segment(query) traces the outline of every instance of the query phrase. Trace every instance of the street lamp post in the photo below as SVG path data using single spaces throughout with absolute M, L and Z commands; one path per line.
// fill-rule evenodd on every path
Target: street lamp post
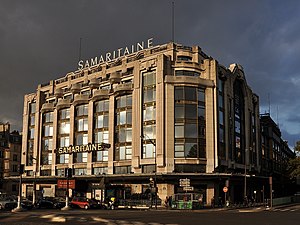
M 154 147 L 155 149 L 154 162 L 155 166 L 154 175 L 154 180 L 155 196 L 155 209 L 157 209 L 157 168 L 156 153 L 156 145 L 153 141 L 153 140 L 148 137 L 149 136 L 145 134 L 145 135 L 149 141 Z M 141 137 L 140 135 L 141 139 L 145 139 L 144 138 L 143 134 Z
M 246 159 L 246 155 L 247 149 L 245 149 L 245 157 L 244 172 L 244 198 L 246 198 L 247 194 L 247 168 Z
M 19 170 L 20 177 L 19 184 L 19 190 L 18 201 L 17 206 L 16 208 L 11 211 L 13 212 L 17 212 L 22 211 L 21 203 L 22 195 L 22 175 L 24 172 L 24 166 L 25 168 L 24 164 L 21 164 Z

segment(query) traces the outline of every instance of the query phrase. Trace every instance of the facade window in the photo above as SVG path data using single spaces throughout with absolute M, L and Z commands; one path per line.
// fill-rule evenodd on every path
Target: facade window
M 195 87 L 189 87 L 187 86 L 183 87 L 179 86 L 175 88 L 175 147 L 175 158 L 206 158 L 205 132 L 205 90 L 201 88 Z
M 53 122 L 53 112 L 48 112 L 44 114 L 44 122 L 46 123 L 50 122 L 48 123 Z
M 74 168 L 75 175 L 86 175 L 87 173 L 87 169 L 85 168 L 76 168 L 75 170 Z
M 131 166 L 117 166 L 119 167 L 114 167 L 114 173 L 117 174 L 127 174 L 131 173 Z
M 93 170 L 93 175 L 97 175 L 106 174 L 108 173 L 108 168 L 106 167 L 94 167 Z
M 156 71 L 151 71 L 143 73 L 142 74 L 142 85 L 143 89 L 142 96 L 143 112 L 142 116 L 143 126 L 142 134 L 143 138 L 142 154 L 142 158 L 154 158 L 156 154 L 156 149 L 154 145 L 151 143 L 155 143 L 156 139 Z
M 84 105 L 80 105 L 76 107 L 76 116 L 87 116 L 88 114 L 88 105 L 86 104 Z
M 29 104 L 29 110 L 30 114 L 32 114 L 36 112 L 36 103 L 33 102 Z
M 52 160 L 53 138 L 53 112 L 47 112 L 43 114 L 43 130 L 44 130 L 42 138 L 41 160 L 41 164 L 44 165 L 48 165 L 52 164 Z
M 70 109 L 68 108 L 66 109 L 64 109 L 60 110 L 59 115 L 59 119 L 62 120 L 70 119 Z
M 76 107 L 75 124 L 77 124 L 75 131 L 75 144 L 78 145 L 84 145 L 88 144 L 88 106 L 89 105 L 86 104 L 77 106 Z M 73 154 L 75 163 L 86 163 L 87 161 L 88 153 L 86 152 L 82 152 L 78 153 L 75 153 Z
M 46 137 L 53 136 L 53 125 L 48 125 L 44 126 L 44 136 Z
M 30 126 L 34 126 L 35 124 L 35 115 L 31 115 L 33 116 L 30 116 Z
M 58 126 L 57 143 L 58 148 L 63 147 L 69 147 L 70 145 L 70 109 L 68 108 L 64 108 L 66 109 L 61 109 L 58 113 L 59 116 L 57 117 L 59 118 L 58 122 Z M 56 154 L 56 163 L 59 164 L 65 164 L 69 163 L 69 154 Z
M 116 139 L 115 150 L 115 154 L 114 156 L 115 160 L 129 160 L 131 159 L 132 151 L 132 97 L 131 93 L 126 95 L 116 97 L 116 103 L 115 101 L 116 107 L 115 119 L 116 123 L 115 132 Z
M 80 118 L 82 119 L 78 119 L 77 122 L 77 131 L 88 131 L 88 118 Z
M 12 165 L 12 172 L 18 172 L 18 165 Z
M 180 61 L 192 61 L 192 57 L 188 56 L 179 56 L 181 55 L 177 56 L 177 60 Z
M 19 155 L 15 154 L 13 156 L 13 161 L 16 161 L 14 162 L 18 161 L 18 156 Z
M 26 157 L 26 165 L 28 166 L 32 166 L 33 164 L 33 152 L 35 128 L 35 121 L 36 103 L 34 102 L 30 103 L 29 104 L 29 119 L 30 117 L 28 132 L 27 152 Z
M 244 134 L 245 130 L 244 123 L 244 97 L 242 89 L 242 83 L 239 81 L 235 81 L 234 84 L 234 122 L 235 128 L 234 132 L 235 140 L 235 145 L 234 147 L 235 151 L 234 158 L 235 156 L 235 161 L 238 163 L 244 164 L 245 156 L 245 139 Z
M 59 134 L 69 134 L 70 132 L 70 122 L 68 121 L 63 121 L 65 122 L 60 122 L 59 125 Z
M 101 100 L 94 103 L 94 143 L 109 143 L 109 130 L 108 132 L 109 126 L 109 100 L 107 99 L 103 99 L 105 100 Z M 104 150 L 93 152 L 92 155 L 92 160 L 95 162 L 103 162 L 103 161 L 107 162 L 108 160 L 108 149 L 102 149 Z
M 29 133 L 29 139 L 34 139 L 34 131 L 35 129 L 34 128 L 30 128 Z
M 219 76 L 218 78 L 218 109 L 219 127 L 218 125 L 219 130 L 218 141 L 219 139 L 218 145 L 218 149 L 219 153 L 218 153 L 220 158 L 225 160 L 226 159 L 225 140 L 225 117 L 224 98 L 224 85 L 225 85 L 223 80 L 219 79 Z
M 183 70 L 176 70 L 175 72 L 175 76 L 186 76 L 199 77 L 200 75 L 200 73 L 195 71 Z

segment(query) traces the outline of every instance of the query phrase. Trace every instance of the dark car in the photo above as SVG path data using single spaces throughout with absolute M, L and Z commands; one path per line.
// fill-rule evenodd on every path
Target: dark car
M 36 208 L 42 208 L 51 209 L 56 207 L 54 205 L 55 201 L 54 203 L 54 198 L 48 197 L 44 197 L 39 199 L 38 200 L 36 203 Z
M 71 202 L 70 205 L 73 208 L 78 208 L 89 209 L 93 209 L 98 208 L 98 206 L 97 202 L 91 199 L 90 199 L 83 197 L 74 197 Z
M 34 206 L 32 202 L 32 201 L 29 200 L 25 198 L 23 198 L 21 202 L 21 206 L 24 210 L 25 209 L 29 210 L 33 208 Z
M 66 206 L 66 202 L 65 199 L 60 197 L 56 197 L 55 199 L 54 197 L 54 208 L 60 209 Z

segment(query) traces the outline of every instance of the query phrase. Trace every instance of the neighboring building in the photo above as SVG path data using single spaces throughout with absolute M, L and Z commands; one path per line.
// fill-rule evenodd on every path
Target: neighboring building
M 262 114 L 260 118 L 261 124 L 262 155 L 262 167 L 261 174 L 266 177 L 271 176 L 273 179 L 273 193 L 274 197 L 279 197 L 294 194 L 295 191 L 286 170 L 289 159 L 296 157 L 295 153 L 290 149 L 287 142 L 282 139 L 280 128 L 278 126 L 273 120 L 269 114 Z
M 19 183 L 16 181 L 8 180 L 4 179 L 13 176 L 17 176 L 19 173 L 19 169 L 21 158 L 21 146 L 22 138 L 20 134 L 16 131 L 10 132 L 10 123 L 0 123 L 0 181 L 1 179 L 0 186 L 0 192 L 4 192 L 9 195 L 18 195 L 18 187 Z
M 39 86 L 36 92 L 25 96 L 24 101 L 22 162 L 25 166 L 26 174 L 23 179 L 23 191 L 28 198 L 33 195 L 33 183 L 36 182 L 38 194 L 63 196 L 66 191 L 57 186 L 58 179 L 64 179 L 65 168 L 72 168 L 76 183 L 72 195 L 82 194 L 91 197 L 103 198 L 114 195 L 119 199 L 124 199 L 134 195 L 148 195 L 150 178 L 157 182 L 158 192 L 160 200 L 175 193 L 186 193 L 185 189 L 180 184 L 180 179 L 188 178 L 194 192 L 203 194 L 204 202 L 209 204 L 212 197 L 224 197 L 223 187 L 229 183 L 228 195 L 232 201 L 242 201 L 243 195 L 245 173 L 259 174 L 261 167 L 259 100 L 247 84 L 243 68 L 239 65 L 233 64 L 226 68 L 207 55 L 198 46 L 190 47 L 172 43 L 142 49 L 138 52 L 125 54 L 112 61 L 94 63 L 95 59 L 80 63 L 80 69 L 61 78 Z M 249 177 L 245 194 L 250 195 L 255 190 L 261 190 L 260 177 Z

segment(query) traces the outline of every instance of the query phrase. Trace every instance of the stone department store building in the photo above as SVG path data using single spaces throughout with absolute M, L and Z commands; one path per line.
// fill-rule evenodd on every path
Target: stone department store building
M 25 166 L 26 173 L 23 177 L 23 195 L 31 196 L 36 184 L 37 196 L 64 196 L 65 190 L 56 185 L 59 179 L 64 179 L 65 168 L 72 168 L 76 185 L 71 194 L 103 199 L 113 195 L 120 199 L 124 199 L 136 194 L 141 194 L 149 192 L 150 179 L 156 179 L 158 197 L 163 200 L 167 196 L 177 193 L 186 192 L 178 180 L 188 178 L 193 192 L 203 194 L 204 201 L 209 203 L 212 197 L 225 196 L 222 190 L 225 185 L 229 186 L 228 196 L 234 201 L 242 200 L 243 196 L 245 174 L 259 174 L 261 153 L 260 144 L 259 98 L 247 84 L 244 71 L 240 65 L 232 64 L 227 68 L 221 65 L 214 59 L 208 56 L 197 46 L 189 47 L 174 43 L 152 46 L 148 39 L 148 47 L 141 43 L 137 45 L 140 49 L 130 52 L 127 47 L 123 54 L 109 53 L 114 59 L 100 57 L 99 64 L 96 59 L 79 63 L 79 69 L 47 84 L 39 85 L 36 92 L 25 96 L 24 101 L 22 162 Z M 247 194 L 260 189 L 259 176 L 249 177 L 246 190 Z

